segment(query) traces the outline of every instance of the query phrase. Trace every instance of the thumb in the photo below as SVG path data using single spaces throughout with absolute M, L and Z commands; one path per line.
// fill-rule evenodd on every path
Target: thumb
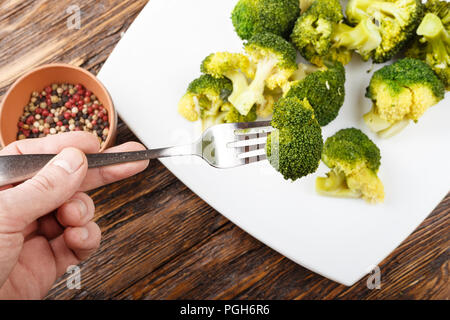
M 9 221 L 13 220 L 18 224 L 16 228 L 24 228 L 37 219 L 58 208 L 69 199 L 79 188 L 86 175 L 87 169 L 87 161 L 85 156 L 80 150 L 73 148 L 66 148 L 54 158 L 38 173 L 31 179 L 13 188 L 0 192 L 0 215 L 7 216 Z M 11 230 L 13 233 L 21 230 Z

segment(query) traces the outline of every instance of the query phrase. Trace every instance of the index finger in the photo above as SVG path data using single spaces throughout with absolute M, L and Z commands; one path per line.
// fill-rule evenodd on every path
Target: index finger
M 32 154 L 57 154 L 67 147 L 74 147 L 86 153 L 97 153 L 100 149 L 100 145 L 98 139 L 91 133 L 79 131 L 80 132 L 74 132 L 62 133 L 55 135 L 51 135 L 44 138 L 31 139 L 27 139 L 13 142 L 0 151 L 0 155 L 9 155 Z

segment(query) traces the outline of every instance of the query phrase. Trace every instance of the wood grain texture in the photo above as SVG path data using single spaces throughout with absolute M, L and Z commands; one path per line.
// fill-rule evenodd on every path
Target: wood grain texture
M 409 238 L 380 264 L 381 274 L 381 289 L 369 290 L 366 285 L 367 277 L 351 287 L 345 287 L 315 274 L 285 258 L 250 236 L 223 217 L 188 189 L 157 161 L 153 161 L 146 171 L 134 177 L 91 192 L 96 204 L 96 219 L 102 230 L 103 238 L 100 250 L 82 264 L 82 290 L 67 290 L 65 276 L 61 277 L 48 295 L 47 299 L 449 299 L 449 230 L 450 194 L 446 198 Z M 147 2 L 143 0 L 77 0 L 82 11 L 81 30 L 70 30 L 66 27 L 67 7 L 73 2 L 52 0 L 7 0 L 0 3 L 0 99 L 14 80 L 29 69 L 48 62 L 64 62 L 83 67 L 96 74 L 130 24 Z M 118 143 L 136 139 L 124 123 L 120 122 L 118 133 Z

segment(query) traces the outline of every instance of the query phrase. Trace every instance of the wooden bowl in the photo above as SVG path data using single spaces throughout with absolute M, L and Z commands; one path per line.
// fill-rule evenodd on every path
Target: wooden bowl
M 81 68 L 66 64 L 48 64 L 33 70 L 27 73 L 17 80 L 7 92 L 3 100 L 0 105 L 0 143 L 3 147 L 15 141 L 17 137 L 18 129 L 17 124 L 20 117 L 23 113 L 24 108 L 29 102 L 32 92 L 36 91 L 40 92 L 46 87 L 54 83 L 81 84 L 95 95 L 107 110 L 110 124 L 108 137 L 100 151 L 101 151 L 113 145 L 117 131 L 117 114 L 110 96 L 107 90 L 99 80 L 89 72 Z

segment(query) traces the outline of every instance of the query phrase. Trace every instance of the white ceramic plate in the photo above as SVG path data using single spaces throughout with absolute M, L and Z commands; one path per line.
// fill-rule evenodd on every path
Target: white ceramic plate
M 385 185 L 386 197 L 384 204 L 370 205 L 361 200 L 353 200 L 321 197 L 314 192 L 315 178 L 328 170 L 322 163 L 317 173 L 294 183 L 285 181 L 266 161 L 252 165 L 229 170 L 217 170 L 195 158 L 163 159 L 162 163 L 192 190 L 223 215 L 256 238 L 304 267 L 345 285 L 351 285 L 360 279 L 402 242 L 424 219 L 449 191 L 450 172 L 449 168 L 450 150 L 450 107 L 448 98 L 427 112 L 418 124 L 411 125 L 399 135 L 389 140 L 378 140 L 365 126 L 361 119 L 362 115 L 370 109 L 370 102 L 364 96 L 371 74 L 365 72 L 373 66 L 355 57 L 347 67 L 346 100 L 338 118 L 324 129 L 324 138 L 332 135 L 339 129 L 354 126 L 366 132 L 380 147 L 383 157 L 379 175 Z M 177 114 L 177 103 L 191 80 L 200 75 L 199 66 L 204 57 L 215 51 L 242 51 L 242 43 L 233 30 L 230 15 L 236 1 L 210 0 L 151 0 L 135 21 L 103 67 L 99 76 L 109 90 L 121 117 L 148 147 L 157 147 L 188 143 L 199 137 L 198 128 Z

